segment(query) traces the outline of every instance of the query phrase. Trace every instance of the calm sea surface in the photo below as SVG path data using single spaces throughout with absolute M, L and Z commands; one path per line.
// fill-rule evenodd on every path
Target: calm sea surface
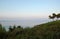
M 34 27 L 32 26 L 44 23 L 51 21 L 50 20 L 46 18 L 40 18 L 38 19 L 0 19 L 0 24 L 1 24 L 7 29 L 10 27 L 8 26 L 12 26 L 17 25 L 15 26 L 21 25 L 21 27 Z

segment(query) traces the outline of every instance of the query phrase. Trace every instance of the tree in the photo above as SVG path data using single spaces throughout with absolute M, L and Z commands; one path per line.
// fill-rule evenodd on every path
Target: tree
M 6 29 L 3 27 L 2 26 L 0 23 L 0 39 L 6 39 Z
M 56 15 L 57 20 L 59 18 L 60 18 L 60 13 Z
M 13 27 L 13 30 L 17 29 L 16 28 L 15 24 Z
M 57 17 L 58 16 L 54 13 L 51 15 L 53 16 L 49 15 L 50 20 L 51 19 L 53 19 Z
M 56 17 L 49 15 L 50 20 L 51 19 L 54 19 Z
M 17 26 L 17 28 L 21 28 L 21 26 Z
M 10 29 L 8 30 L 12 32 L 13 30 L 11 26 L 8 28 Z
M 56 14 L 54 13 L 51 15 L 54 17 L 56 17 Z

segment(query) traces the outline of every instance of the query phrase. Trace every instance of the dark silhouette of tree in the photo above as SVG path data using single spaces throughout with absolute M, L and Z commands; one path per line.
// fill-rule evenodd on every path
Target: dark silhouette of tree
M 4 27 L 3 28 L 1 23 L 0 26 L 0 39 L 6 39 L 6 31 Z
M 16 28 L 15 24 L 13 27 L 13 30 L 17 29 Z
M 0 23 L 0 31 L 2 29 L 2 25 Z
M 54 13 L 51 15 L 54 17 L 56 17 L 56 14 Z
M 1 24 L 0 24 L 1 27 L 3 25 Z
M 54 20 L 54 19 L 56 16 L 56 14 L 54 13 L 51 15 L 53 16 L 49 15 L 49 18 Z
M 8 28 L 10 29 L 8 30 L 12 32 L 13 30 L 11 26 Z
M 57 21 L 59 17 L 60 19 L 60 13 L 58 14 L 53 13 L 52 16 L 50 14 L 49 17 L 51 19 L 57 18 Z
M 49 14 L 49 18 L 54 20 L 55 17 L 50 15 Z
M 60 18 L 60 13 L 56 15 L 57 20 L 59 18 Z
M 21 26 L 17 26 L 17 28 L 21 28 Z

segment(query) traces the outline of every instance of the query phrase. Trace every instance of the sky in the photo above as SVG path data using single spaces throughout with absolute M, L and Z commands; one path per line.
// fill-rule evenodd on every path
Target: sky
M 47 16 L 53 13 L 60 13 L 60 0 L 0 0 L 0 19 L 3 18 L 28 18 L 26 19 L 31 18 L 44 18 L 49 17 Z

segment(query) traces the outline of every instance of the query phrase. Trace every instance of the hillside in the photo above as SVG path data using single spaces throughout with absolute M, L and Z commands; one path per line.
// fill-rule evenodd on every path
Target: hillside
M 4 35 L 5 36 L 0 37 L 0 39 L 2 39 L 2 37 L 8 39 L 60 39 L 60 20 L 56 21 L 55 21 L 42 24 L 38 25 L 35 26 L 31 28 L 27 27 L 28 28 L 22 28 L 21 26 L 15 27 L 14 25 L 13 30 L 10 26 L 9 31 L 5 32 Z M 2 30 L 0 30 L 0 31 L 4 31 Z M 0 24 L 0 26 L 1 26 L 1 25 Z M 0 32 L 0 34 L 1 34 L 1 33 Z M 2 35 L 3 35 L 3 34 L 2 33 Z
M 45 38 L 48 39 L 60 39 L 60 19 L 59 21 L 55 21 L 46 23 L 45 24 L 37 25 L 32 29 L 36 30 L 34 31 L 36 35 L 41 36 L 43 36 L 40 38 L 45 39 Z

